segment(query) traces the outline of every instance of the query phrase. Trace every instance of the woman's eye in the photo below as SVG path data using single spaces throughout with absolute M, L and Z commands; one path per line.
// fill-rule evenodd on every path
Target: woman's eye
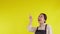
M 42 17 L 41 15 L 40 18 Z

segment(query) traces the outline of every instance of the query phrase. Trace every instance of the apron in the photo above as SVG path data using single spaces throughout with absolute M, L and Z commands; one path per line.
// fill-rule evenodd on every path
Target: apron
M 46 30 L 47 24 L 45 26 L 45 30 L 38 30 L 38 26 L 36 31 L 35 34 L 46 34 Z

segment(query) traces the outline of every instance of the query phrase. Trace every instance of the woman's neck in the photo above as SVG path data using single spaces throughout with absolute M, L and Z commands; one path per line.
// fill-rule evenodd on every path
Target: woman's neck
M 44 27 L 46 23 L 40 23 L 41 28 L 43 25 Z

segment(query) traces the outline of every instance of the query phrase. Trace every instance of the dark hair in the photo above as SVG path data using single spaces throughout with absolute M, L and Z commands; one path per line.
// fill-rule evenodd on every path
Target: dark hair
M 48 16 L 44 13 L 39 14 L 42 15 L 43 15 L 45 20 L 44 23 L 46 23 L 47 17 Z

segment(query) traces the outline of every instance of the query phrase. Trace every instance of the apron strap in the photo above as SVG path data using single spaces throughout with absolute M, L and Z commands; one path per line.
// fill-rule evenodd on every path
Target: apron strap
M 37 29 L 35 30 L 38 30 L 38 26 Z
M 47 28 L 47 23 L 45 26 L 45 31 Z

